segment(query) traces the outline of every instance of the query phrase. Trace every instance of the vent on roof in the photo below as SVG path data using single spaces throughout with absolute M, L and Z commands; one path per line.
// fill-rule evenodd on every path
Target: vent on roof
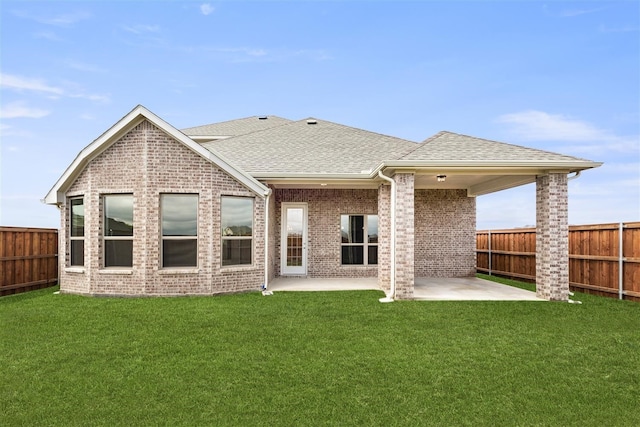
M 313 125 L 317 124 L 317 120 L 313 119 L 309 119 L 305 122 L 309 125 Z
M 258 119 L 261 120 L 266 120 L 269 118 L 266 116 L 259 116 Z

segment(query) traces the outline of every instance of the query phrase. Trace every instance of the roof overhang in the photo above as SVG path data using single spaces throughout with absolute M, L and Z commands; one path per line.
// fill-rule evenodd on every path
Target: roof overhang
M 270 192 L 269 188 L 219 155 L 215 154 L 201 146 L 190 138 L 143 106 L 139 105 L 81 151 L 47 194 L 43 201 L 48 204 L 59 204 L 64 202 L 65 192 L 72 184 L 89 163 L 142 121 L 147 120 L 197 154 L 213 163 L 232 176 L 246 187 L 263 198 Z
M 501 161 L 390 161 L 381 163 L 377 168 L 356 173 L 317 173 L 313 174 L 293 173 L 252 173 L 253 177 L 277 188 L 375 188 L 383 182 L 378 176 L 378 171 L 382 170 L 387 175 L 398 173 L 412 173 L 416 175 L 415 189 L 464 189 L 470 197 L 487 194 L 535 182 L 537 176 L 546 175 L 550 173 L 575 173 L 587 169 L 598 167 L 603 163 L 587 161 L 546 161 L 506 160 Z M 437 180 L 437 175 L 446 175 L 445 181 L 441 182 Z

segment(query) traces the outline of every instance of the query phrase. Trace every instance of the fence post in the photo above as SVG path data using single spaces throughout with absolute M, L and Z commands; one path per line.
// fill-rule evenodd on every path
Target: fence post
M 619 283 L 618 288 L 619 286 L 619 299 L 622 300 L 623 298 L 624 282 L 623 284 L 624 278 L 623 271 L 624 267 L 623 248 L 623 224 L 621 221 L 619 224 L 619 261 L 618 259 L 619 267 L 619 275 L 618 279 Z
M 488 271 L 490 277 L 492 274 L 492 262 L 491 243 L 491 230 L 488 230 Z

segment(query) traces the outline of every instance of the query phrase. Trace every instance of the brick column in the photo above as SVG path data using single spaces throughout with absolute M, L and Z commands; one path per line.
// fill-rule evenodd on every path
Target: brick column
M 412 299 L 414 295 L 414 173 L 397 173 L 394 177 L 396 184 L 396 211 L 395 215 L 396 225 L 396 250 L 395 255 L 396 277 L 396 299 Z
M 536 177 L 536 293 L 538 297 L 554 301 L 567 301 L 569 296 L 568 217 L 568 196 L 567 175 L 562 172 Z
M 378 192 L 378 217 L 379 221 L 378 228 L 378 285 L 387 293 L 390 289 L 391 261 L 390 251 L 391 245 L 391 229 L 390 212 L 391 186 L 388 183 L 380 185 Z

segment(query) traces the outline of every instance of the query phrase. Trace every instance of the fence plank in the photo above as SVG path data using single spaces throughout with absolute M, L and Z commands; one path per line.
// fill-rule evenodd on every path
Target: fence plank
M 594 224 L 574 226 L 569 226 L 569 275 L 571 287 L 578 290 L 614 297 L 618 297 L 619 269 L 619 249 L 620 223 Z M 496 230 L 481 230 L 477 232 L 477 271 L 489 272 L 489 259 L 492 260 L 491 274 L 520 279 L 535 280 L 535 228 L 526 229 Z M 623 241 L 623 293 L 625 299 L 640 301 L 640 222 L 623 223 L 622 237 Z M 487 242 L 491 235 L 490 251 Z
M 4 295 L 51 286 L 57 283 L 58 274 L 57 251 L 57 230 L 53 229 L 10 227 L 0 227 L 0 295 Z

